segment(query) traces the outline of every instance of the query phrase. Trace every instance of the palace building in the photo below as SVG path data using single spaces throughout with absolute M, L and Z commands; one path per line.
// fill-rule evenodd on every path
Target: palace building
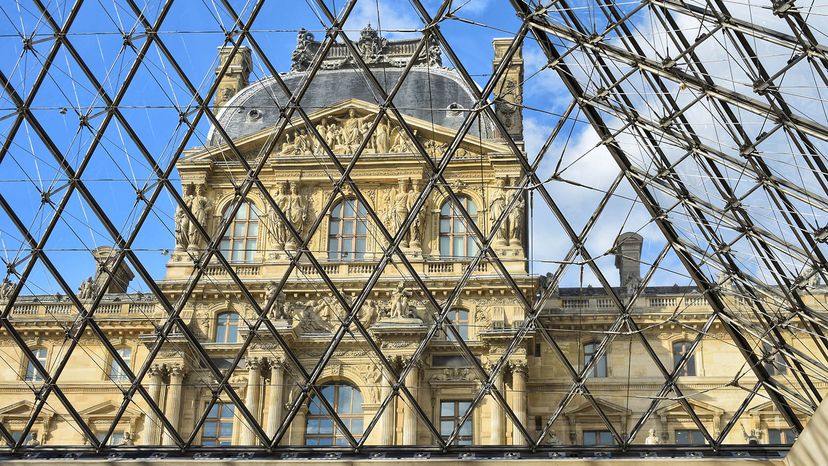
M 728 443 L 792 444 L 794 432 L 750 374 L 734 382 L 734 376 L 750 370 L 721 322 L 713 320 L 707 298 L 692 286 L 646 286 L 646 269 L 641 262 L 643 238 L 632 231 L 617 237 L 615 252 L 620 285 L 613 289 L 641 328 L 628 327 L 614 297 L 600 287 L 549 288 L 550 277 L 529 274 L 529 194 L 519 187 L 525 173 L 502 130 L 523 149 L 522 93 L 523 63 L 519 49 L 495 89 L 494 107 L 502 127 L 479 111 L 478 90 L 468 88 L 459 71 L 444 65 L 436 44 L 385 39 L 368 26 L 355 46 L 375 77 L 361 73 L 344 43 L 333 44 L 309 85 L 306 79 L 323 44 L 306 31 L 299 32 L 290 72 L 249 83 L 253 59 L 248 49 L 219 48 L 219 85 L 214 107 L 219 125 L 211 128 L 204 146 L 187 150 L 177 164 L 182 203 L 168 227 L 175 233 L 164 277 L 156 277 L 159 293 L 134 291 L 141 276 L 126 260 L 116 266 L 111 246 L 93 250 L 99 269 L 83 283 L 76 298 L 85 305 L 96 302 L 95 322 L 124 364 L 116 360 L 89 325 L 65 366 L 60 363 L 79 320 L 74 302 L 61 295 L 18 295 L 9 316 L 37 361 L 26 357 L 6 330 L 0 331 L 0 350 L 8 364 L 0 366 L 0 423 L 26 447 L 90 444 L 83 427 L 111 445 L 176 445 L 179 440 L 197 445 L 263 445 L 262 434 L 284 446 L 364 445 L 437 446 L 439 438 L 456 445 L 525 445 L 542 435 L 545 446 L 610 445 L 633 434 L 637 444 L 701 445 L 724 434 Z M 782 386 L 793 373 L 782 349 L 762 346 L 761 335 L 754 335 L 764 367 Z M 508 54 L 511 39 L 493 42 L 494 67 Z M 492 252 L 478 260 L 479 234 L 493 235 Z M 213 245 L 221 254 L 202 265 L 199 258 Z M 301 106 L 282 129 L 280 119 L 293 104 Z M 814 350 L 806 338 L 790 344 L 804 353 Z M 810 282 L 812 295 L 825 300 L 823 287 Z M 386 253 L 396 239 L 403 254 Z M 747 309 L 733 292 L 730 306 Z M 2 298 L 7 300 L 12 282 L 3 283 Z M 534 312 L 539 316 L 528 329 L 523 323 Z M 47 383 L 59 373 L 58 390 Z M 810 413 L 794 405 L 804 422 Z M 360 308 L 352 316 L 343 304 Z M 255 170 L 261 183 L 249 182 Z

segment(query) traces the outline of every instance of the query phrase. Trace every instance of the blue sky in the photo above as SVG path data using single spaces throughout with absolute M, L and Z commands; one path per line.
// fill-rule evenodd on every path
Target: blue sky
M 33 112 L 70 164 L 76 169 L 104 118 L 103 104 L 73 58 L 62 48 L 31 106 Z M 154 158 L 165 168 L 185 134 L 179 123 L 179 111 L 193 106 L 192 96 L 157 46 L 153 46 L 122 101 L 121 110 Z M 549 183 L 547 187 L 578 231 L 619 171 L 594 134 L 584 123 L 570 122 L 548 155 L 541 169 L 541 179 L 558 170 L 570 183 Z M 128 42 L 140 49 L 146 39 L 131 10 L 120 0 L 85 3 L 68 35 L 83 59 L 110 95 L 116 95 L 136 53 L 123 43 Z M 0 167 L 0 190 L 38 239 L 54 209 L 43 198 L 58 203 L 66 191 L 67 179 L 31 126 L 22 125 Z M 152 190 L 154 176 L 124 127 L 111 123 L 82 177 L 122 235 L 128 236 L 143 204 L 136 202 L 136 190 Z M 159 30 L 159 36 L 202 96 L 212 82 L 217 61 L 216 49 L 224 40 L 223 28 L 233 23 L 217 2 L 177 0 Z M 492 38 L 513 36 L 520 23 L 508 1 L 475 0 L 453 3 L 454 18 L 441 22 L 441 30 L 478 84 L 483 85 L 491 72 Z M 0 50 L 4 50 L 0 68 L 25 100 L 53 43 L 49 28 L 33 6 L 23 1 L 16 5 L 3 4 L 0 19 Z M 113 242 L 85 202 L 76 193 L 45 249 L 73 288 L 94 271 L 94 264 L 87 250 Z M 546 60 L 531 38 L 525 44 L 526 73 L 524 111 L 527 152 L 532 160 L 570 98 L 554 71 L 542 69 Z M 288 71 L 297 29 L 303 27 L 323 35 L 319 14 L 305 2 L 269 2 L 261 9 L 252 29 L 266 56 L 279 71 Z M 616 282 L 612 256 L 606 255 L 615 236 L 623 230 L 636 230 L 645 235 L 645 261 L 652 260 L 664 244 L 642 207 L 632 202 L 633 192 L 624 182 L 587 244 L 607 277 Z M 424 24 L 408 2 L 360 1 L 344 28 L 355 38 L 359 30 L 369 23 L 390 38 L 416 37 Z M 135 250 L 155 278 L 163 278 L 167 251 L 173 249 L 173 204 L 167 193 L 162 193 L 135 244 Z M 536 198 L 532 223 L 532 272 L 552 271 L 570 246 L 548 209 Z M 4 214 L 0 218 L 0 252 L 5 262 L 25 264 L 25 248 L 21 248 L 21 237 Z M 663 272 L 657 278 L 659 284 L 688 284 L 680 265 L 671 259 Z M 58 291 L 47 272 L 38 266 L 30 284 L 30 293 Z M 9 99 L 4 95 L 0 104 L 0 134 L 5 139 L 14 120 Z M 186 147 L 204 145 L 208 129 L 207 119 L 202 119 Z M 254 56 L 252 81 L 269 75 L 260 57 Z M 68 15 L 68 6 L 60 2 L 49 10 L 59 24 Z M 161 8 L 158 1 L 145 2 L 144 14 L 153 22 Z M 563 283 L 574 286 L 582 282 L 579 267 L 572 267 Z M 234 6 L 246 19 L 253 3 L 232 0 Z M 31 49 L 24 53 L 22 36 L 33 37 Z M 598 281 L 586 270 L 582 283 L 596 285 Z M 431 0 L 424 3 L 432 13 L 439 3 Z M 341 8 L 343 1 L 327 2 L 333 8 Z M 578 12 L 592 18 L 593 10 Z M 90 128 L 80 126 L 85 119 Z M 586 2 L 573 2 L 576 8 Z

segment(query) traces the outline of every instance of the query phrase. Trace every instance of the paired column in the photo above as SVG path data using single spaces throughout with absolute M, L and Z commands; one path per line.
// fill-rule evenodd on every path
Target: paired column
M 267 426 L 266 431 L 268 435 L 272 437 L 277 431 L 282 420 L 283 410 L 284 388 L 284 364 L 282 358 L 272 358 L 270 361 L 270 385 L 269 389 Z
M 417 445 L 417 432 L 418 420 L 416 411 L 407 401 L 404 406 L 403 431 L 403 445 Z M 419 388 L 419 366 L 415 363 L 405 378 L 405 385 L 414 397 L 415 402 L 417 401 Z
M 502 407 L 492 395 L 490 402 L 491 411 L 490 414 L 491 420 L 490 443 L 493 445 L 505 445 L 504 429 L 505 413 Z M 506 368 L 506 365 L 494 376 L 493 383 L 493 387 L 497 389 L 500 394 L 505 397 L 503 372 Z M 495 364 L 491 363 L 488 368 L 490 372 L 494 368 Z
M 510 363 L 512 374 L 512 388 L 513 394 L 511 407 L 518 421 L 525 427 L 527 418 L 527 401 L 526 382 L 528 369 L 525 361 L 516 360 Z M 525 445 L 526 441 L 519 429 L 515 427 L 513 430 L 512 441 L 513 445 Z
M 144 422 L 144 428 L 142 436 L 142 442 L 146 445 L 156 445 L 158 441 L 158 434 L 160 426 L 157 415 L 153 410 L 148 408 Z M 153 402 L 159 403 L 162 384 L 163 368 L 159 365 L 152 365 L 147 373 L 148 383 L 148 393 Z
M 169 382 L 164 413 L 170 423 L 174 429 L 178 429 L 181 415 L 181 408 L 183 381 L 186 374 L 183 366 L 179 364 L 174 364 L 168 367 L 169 377 Z M 162 441 L 163 445 L 175 445 L 174 436 L 169 432 L 165 430 Z
M 248 371 L 245 405 L 255 419 L 260 411 L 260 397 L 262 382 L 261 372 L 262 366 L 262 361 L 259 357 L 247 358 L 246 364 Z M 241 445 L 252 445 L 256 443 L 257 439 L 253 426 L 246 422 L 245 427 L 242 431 L 239 440 Z

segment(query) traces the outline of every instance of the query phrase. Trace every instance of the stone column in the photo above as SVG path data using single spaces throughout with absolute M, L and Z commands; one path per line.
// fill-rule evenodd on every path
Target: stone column
M 417 414 L 415 410 L 409 403 L 405 403 L 404 409 L 403 430 L 403 445 L 417 445 L 417 429 L 418 423 Z M 406 386 L 414 398 L 415 402 L 417 401 L 419 388 L 419 366 L 415 363 L 406 377 L 404 381 Z
M 505 445 L 505 440 L 504 436 L 505 414 L 503 409 L 493 396 L 489 400 L 491 404 L 491 420 L 490 443 L 493 445 Z M 507 368 L 504 366 L 495 376 L 493 380 L 493 387 L 497 389 L 500 394 L 505 397 L 504 383 L 503 378 L 503 371 Z M 488 368 L 491 372 L 495 364 L 491 363 Z
M 308 410 L 307 402 L 302 406 L 298 411 L 291 424 L 292 435 L 291 436 L 291 445 L 296 446 L 305 444 L 306 422 L 306 418 Z
M 255 419 L 257 418 L 260 411 L 260 396 L 262 379 L 261 375 L 262 361 L 257 357 L 248 358 L 246 362 L 248 371 L 248 376 L 246 392 L 245 405 Z M 240 445 L 252 445 L 256 443 L 257 438 L 254 434 L 254 428 L 248 422 L 244 422 L 244 427 L 239 438 Z
M 266 433 L 272 437 L 278 429 L 282 420 L 284 392 L 284 364 L 282 359 L 277 357 L 270 360 L 270 389 L 268 403 L 268 417 Z
M 156 445 L 158 441 L 159 424 L 157 414 L 148 407 L 144 422 L 144 428 L 142 436 L 142 441 L 144 445 Z M 159 365 L 152 365 L 147 373 L 148 381 L 148 393 L 153 402 L 158 403 L 160 399 L 162 384 L 163 367 Z
M 182 395 L 183 382 L 185 375 L 185 370 L 183 366 L 179 364 L 173 364 L 168 369 L 170 380 L 166 400 L 166 405 L 164 413 L 174 429 L 179 429 Z M 162 445 L 175 445 L 174 436 L 166 430 L 164 430 Z
M 511 407 L 518 421 L 526 428 L 527 412 L 526 403 L 527 394 L 526 390 L 527 366 L 526 362 L 518 360 L 510 363 L 512 371 L 512 388 L 513 394 Z M 518 428 L 516 426 L 513 430 L 512 441 L 513 445 L 525 445 L 525 439 Z
M 382 414 L 381 434 L 380 445 L 394 445 L 395 421 L 395 399 L 392 398 Z M 386 372 L 385 380 L 379 381 L 382 385 L 381 394 L 379 402 L 381 403 L 391 395 L 394 376 Z M 386 371 L 382 369 L 384 373 Z

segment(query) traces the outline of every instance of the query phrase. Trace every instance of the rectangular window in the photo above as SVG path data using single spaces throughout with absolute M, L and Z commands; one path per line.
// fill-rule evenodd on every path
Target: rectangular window
M 27 364 L 24 379 L 26 381 L 34 382 L 37 381 L 43 381 L 43 377 L 36 369 L 34 364 L 26 357 Z M 47 360 L 47 350 L 44 348 L 32 350 L 33 354 L 43 367 L 46 368 Z
M 115 431 L 109 439 L 108 445 L 112 446 L 116 446 L 124 444 L 124 431 Z M 102 442 L 106 433 L 107 432 L 101 432 L 96 434 L 97 439 Z
M 470 408 L 471 404 L 471 400 L 442 400 L 440 406 L 440 432 L 443 439 L 447 441 L 451 434 L 459 424 L 461 417 L 465 415 Z M 458 434 L 455 438 L 452 444 L 457 445 L 471 445 L 473 441 L 473 430 L 471 416 L 465 422 L 459 429 Z
M 235 409 L 234 405 L 230 403 L 217 402 L 211 408 L 204 424 L 202 436 L 202 445 L 207 446 L 230 446 L 232 441 L 234 415 Z
M 127 380 L 126 372 L 123 369 L 117 362 L 113 357 L 110 365 L 109 378 L 114 381 L 120 381 Z M 116 351 L 128 366 L 130 364 L 131 356 L 131 348 L 121 348 Z
M 585 430 L 583 433 L 583 445 L 588 446 L 610 446 L 614 445 L 614 441 L 610 431 L 602 430 Z
M 676 444 L 681 445 L 704 445 L 707 443 L 704 436 L 700 430 L 685 429 L 683 430 L 676 430 L 675 433 Z
M 768 429 L 768 444 L 777 445 L 791 445 L 794 443 L 795 437 L 794 431 L 791 429 Z

